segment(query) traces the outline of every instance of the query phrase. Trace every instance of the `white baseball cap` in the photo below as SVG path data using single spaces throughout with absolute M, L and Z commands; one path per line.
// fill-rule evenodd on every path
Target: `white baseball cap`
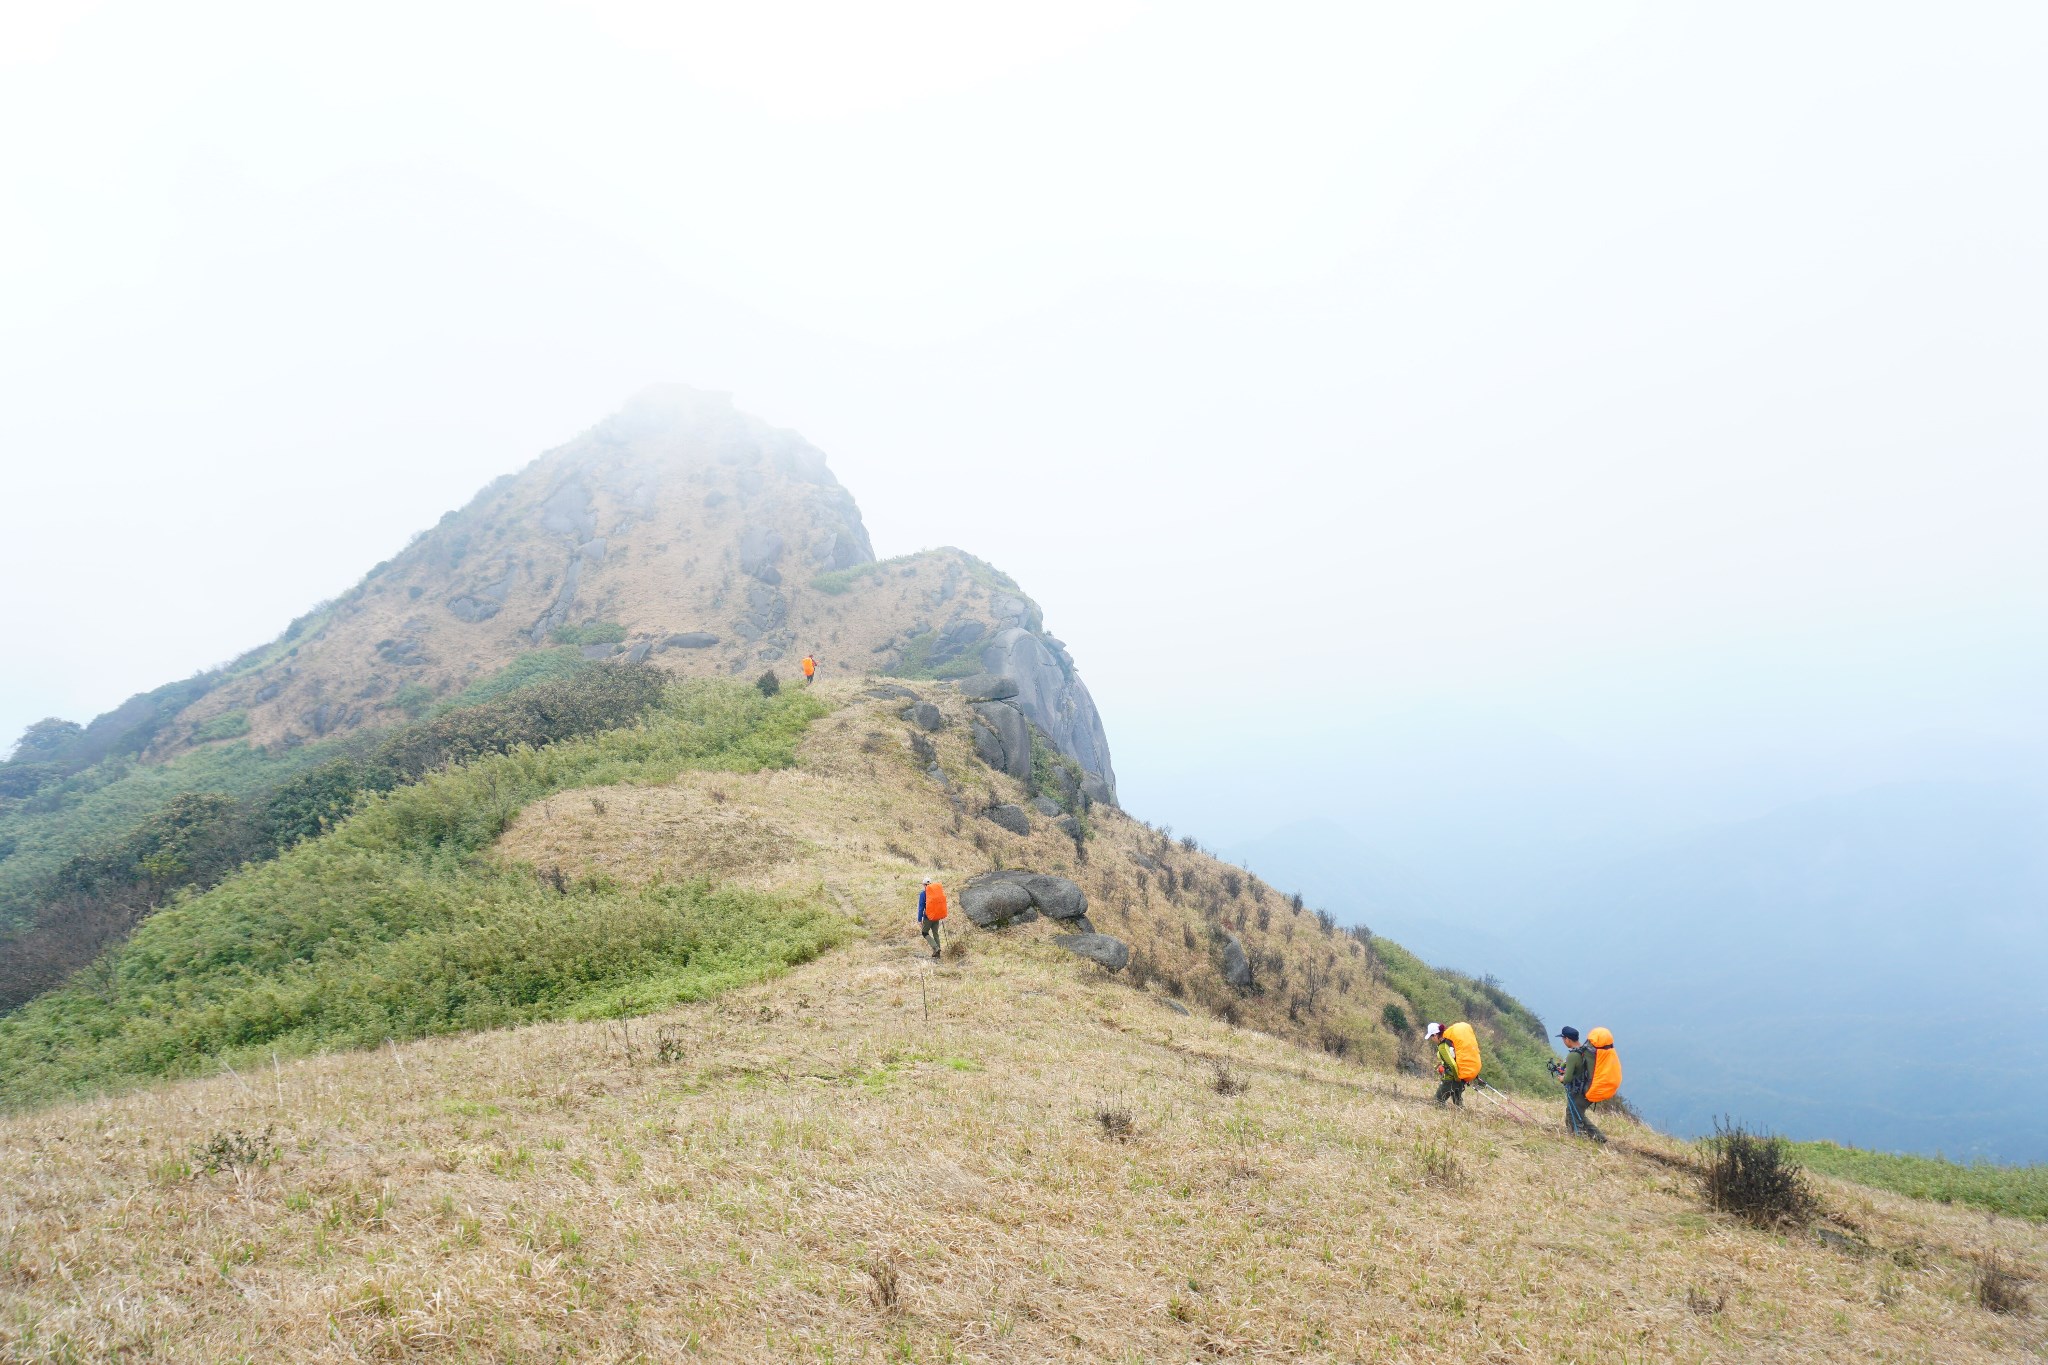
M 1439 1035 L 1444 1031 L 1444 1026 L 1436 1022 L 1430 1022 L 1427 1027 L 1425 1037 L 1428 1038 L 1434 1038 Z

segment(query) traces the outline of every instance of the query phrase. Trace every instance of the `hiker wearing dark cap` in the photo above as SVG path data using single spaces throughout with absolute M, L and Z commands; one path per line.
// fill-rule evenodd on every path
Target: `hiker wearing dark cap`
M 1581 1046 L 1579 1032 L 1575 1027 L 1565 1026 L 1558 1035 L 1566 1047 L 1566 1061 L 1561 1065 L 1553 1064 L 1552 1068 L 1564 1089 L 1568 1133 L 1575 1136 L 1582 1135 L 1604 1145 L 1606 1138 L 1587 1117 L 1585 1094 L 1591 1080 L 1593 1068 L 1591 1049 Z

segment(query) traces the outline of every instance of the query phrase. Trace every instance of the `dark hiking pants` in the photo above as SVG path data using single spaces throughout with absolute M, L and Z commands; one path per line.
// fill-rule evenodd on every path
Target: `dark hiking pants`
M 1590 1120 L 1583 1091 L 1569 1088 L 1565 1091 L 1567 1128 L 1570 1134 L 1586 1136 L 1598 1142 L 1605 1142 L 1605 1137 Z
M 932 956 L 936 959 L 942 951 L 940 921 L 920 920 L 921 934 L 930 941 Z
M 1463 1107 L 1463 1096 L 1468 1083 L 1453 1076 L 1446 1076 L 1436 1092 L 1435 1100 L 1438 1105 L 1444 1104 L 1447 1100 L 1456 1103 L 1459 1107 Z

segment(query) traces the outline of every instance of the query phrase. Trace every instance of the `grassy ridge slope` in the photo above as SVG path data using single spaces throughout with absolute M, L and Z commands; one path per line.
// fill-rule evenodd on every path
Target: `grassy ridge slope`
M 185 1072 L 271 1048 L 290 1053 L 578 1013 L 630 1011 L 695 996 L 814 955 L 842 933 L 835 917 L 785 900 L 687 883 L 619 889 L 597 879 L 555 887 L 524 870 L 476 860 L 526 803 L 565 787 L 668 780 L 687 767 L 745 771 L 790 763 L 804 726 L 825 709 L 815 698 L 794 694 L 771 701 L 736 683 L 678 684 L 647 723 L 581 740 L 486 758 L 372 799 L 336 830 L 153 916 L 102 963 L 0 1022 L 0 1092 L 17 1105 L 88 1087 Z
M 966 956 L 931 966 L 893 889 L 852 899 L 872 934 L 777 979 L 630 1026 L 561 1022 L 297 1062 L 0 1119 L 0 1351 L 8 1360 L 633 1360 L 1522 1362 L 1937 1361 L 1952 1365 L 2036 1358 L 2048 1345 L 2042 1317 L 1987 1313 L 1973 1298 L 1977 1258 L 1991 1251 L 2029 1279 L 2048 1275 L 2048 1228 L 1826 1183 L 1822 1195 L 1854 1232 L 1765 1233 L 1704 1209 L 1682 1145 L 1615 1123 L 1616 1142 L 1598 1152 L 1493 1109 L 1434 1110 L 1427 1080 L 1376 1073 L 1263 1033 L 1177 1012 L 1031 935 L 971 935 Z M 1124 1141 L 1108 1132 L 1099 1113 L 1129 1117 Z M 1246 1084 L 1219 1094 L 1218 1059 Z

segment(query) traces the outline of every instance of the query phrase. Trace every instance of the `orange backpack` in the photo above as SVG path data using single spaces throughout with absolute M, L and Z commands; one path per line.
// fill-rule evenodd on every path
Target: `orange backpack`
M 1603 1027 L 1590 1029 L 1585 1044 L 1593 1053 L 1591 1077 L 1584 1095 L 1586 1102 L 1596 1103 L 1610 1098 L 1618 1092 L 1622 1081 L 1622 1067 L 1615 1052 L 1613 1036 L 1610 1030 Z
M 1482 1063 L 1477 1037 L 1470 1024 L 1465 1021 L 1449 1025 L 1444 1031 L 1444 1037 L 1451 1043 L 1457 1059 L 1456 1068 L 1456 1079 L 1468 1082 L 1475 1080 L 1480 1074 Z
M 940 884 L 936 880 L 924 889 L 925 897 L 924 916 L 927 921 L 934 922 L 942 921 L 947 917 L 948 909 L 946 894 Z

